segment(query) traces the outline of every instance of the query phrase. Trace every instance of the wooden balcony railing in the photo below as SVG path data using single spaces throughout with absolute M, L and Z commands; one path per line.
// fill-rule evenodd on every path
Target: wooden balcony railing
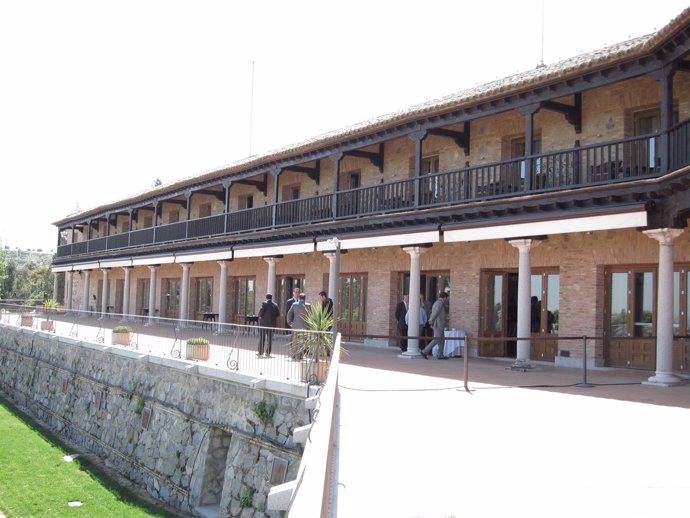
M 664 134 L 635 137 L 474 166 L 446 172 L 323 195 L 165 225 L 59 246 L 57 257 L 66 257 L 117 249 L 271 228 L 409 210 L 538 192 L 560 190 L 657 176 L 690 164 L 690 120 L 686 120 Z

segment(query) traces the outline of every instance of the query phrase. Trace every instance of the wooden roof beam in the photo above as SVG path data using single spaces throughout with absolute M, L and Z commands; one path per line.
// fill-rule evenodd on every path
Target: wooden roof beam
M 574 105 L 569 105 L 553 101 L 542 101 L 540 104 L 542 108 L 549 110 L 558 112 L 563 114 L 568 122 L 574 126 L 576 133 L 581 133 L 582 129 L 582 94 L 577 92 L 574 96 Z
M 316 160 L 316 167 L 309 167 L 296 165 L 292 165 L 284 167 L 281 171 L 290 171 L 307 174 L 311 180 L 312 179 L 318 186 L 320 183 L 320 160 Z
M 464 121 L 464 129 L 462 132 L 455 130 L 451 130 L 443 128 L 432 128 L 428 130 L 428 134 L 451 138 L 461 148 L 462 148 L 466 156 L 470 154 L 470 121 Z
M 368 159 L 372 164 L 378 168 L 379 172 L 383 174 L 384 170 L 384 144 L 383 142 L 379 144 L 379 148 L 378 152 L 374 152 L 359 150 L 351 150 L 343 151 L 343 156 L 350 156 Z
M 232 184 L 233 183 L 254 186 L 260 192 L 265 196 L 267 196 L 268 183 L 267 174 L 268 173 L 264 173 L 262 180 L 251 180 L 245 179 L 233 180 Z

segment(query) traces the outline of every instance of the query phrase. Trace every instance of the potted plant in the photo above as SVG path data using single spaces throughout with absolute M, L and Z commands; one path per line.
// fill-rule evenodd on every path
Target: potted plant
M 210 347 L 208 339 L 201 337 L 194 337 L 188 339 L 186 343 L 186 359 L 191 360 L 196 360 L 207 361 L 210 356 Z
M 45 321 L 41 321 L 41 329 L 47 331 L 54 331 L 54 321 L 52 321 L 50 315 L 56 311 L 59 305 L 58 301 L 54 299 L 47 299 L 43 305 L 46 317 Z
M 123 345 L 128 346 L 131 342 L 131 334 L 132 328 L 127 325 L 119 325 L 112 329 L 112 345 Z
M 32 313 L 23 313 L 20 318 L 21 324 L 21 326 L 29 327 L 33 327 L 33 322 L 34 314 Z
M 316 304 L 308 307 L 303 317 L 309 332 L 298 332 L 296 339 L 297 349 L 303 358 L 301 366 L 301 380 L 307 382 L 314 381 L 318 383 L 325 382 L 329 365 L 328 358 L 333 346 L 333 336 L 330 332 L 333 325 L 334 319 L 332 312 L 323 308 L 321 304 Z

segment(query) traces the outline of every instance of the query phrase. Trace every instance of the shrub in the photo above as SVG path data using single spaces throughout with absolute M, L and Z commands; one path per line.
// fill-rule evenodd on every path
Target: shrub
M 112 332 L 115 333 L 125 333 L 133 331 L 131 330 L 133 329 L 129 326 L 125 325 L 120 325 L 118 326 L 114 327 Z
M 209 344 L 209 340 L 205 338 L 201 337 L 192 337 L 194 338 L 189 338 L 186 343 L 189 345 L 207 345 Z

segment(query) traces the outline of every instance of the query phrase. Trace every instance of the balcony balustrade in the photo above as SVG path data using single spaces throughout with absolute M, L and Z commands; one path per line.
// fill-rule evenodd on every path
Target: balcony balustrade
M 690 164 L 690 119 L 675 126 L 666 134 L 635 137 L 463 168 L 456 170 L 347 190 L 255 208 L 170 224 L 59 246 L 58 257 L 76 256 L 96 252 L 197 238 L 231 234 L 255 230 L 388 213 L 513 196 L 654 177 Z

